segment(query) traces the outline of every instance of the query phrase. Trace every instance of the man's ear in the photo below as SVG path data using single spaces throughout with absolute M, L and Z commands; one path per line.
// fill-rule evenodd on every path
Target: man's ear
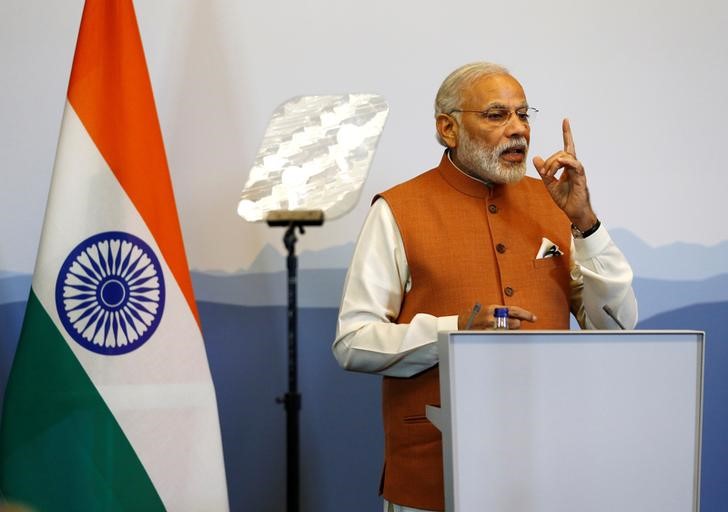
M 443 113 L 438 115 L 436 118 L 436 128 L 439 135 L 443 142 L 451 149 L 457 147 L 458 139 L 458 131 L 459 127 L 457 122 L 452 116 Z

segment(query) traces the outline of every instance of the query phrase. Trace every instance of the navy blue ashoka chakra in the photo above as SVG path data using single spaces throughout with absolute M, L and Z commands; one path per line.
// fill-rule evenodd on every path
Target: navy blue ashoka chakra
M 83 347 L 99 354 L 110 355 L 124 354 L 139 348 L 153 335 L 162 317 L 165 299 L 165 284 L 159 260 L 151 248 L 140 238 L 124 232 L 105 232 L 90 237 L 76 246 L 67 257 L 60 270 L 56 283 L 56 306 L 63 325 L 70 336 Z

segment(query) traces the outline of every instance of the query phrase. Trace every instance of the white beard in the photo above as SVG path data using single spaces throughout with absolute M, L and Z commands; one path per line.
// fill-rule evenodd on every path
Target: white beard
M 466 130 L 461 129 L 457 150 L 457 160 L 465 167 L 463 171 L 481 180 L 502 184 L 511 184 L 519 181 L 526 175 L 526 161 L 525 154 L 523 161 L 518 163 L 505 163 L 500 160 L 499 156 L 507 149 L 518 146 L 525 146 L 527 152 L 528 144 L 524 136 L 515 137 L 504 143 L 493 147 L 489 147 L 472 140 Z

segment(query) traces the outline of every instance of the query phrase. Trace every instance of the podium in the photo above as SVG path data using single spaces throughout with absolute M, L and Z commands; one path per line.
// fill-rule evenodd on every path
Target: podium
M 427 406 L 427 416 L 443 434 L 443 446 L 446 508 L 448 512 L 491 511 L 495 512 L 634 511 L 684 512 L 699 511 L 701 430 L 704 352 L 704 333 L 693 331 L 461 331 L 440 333 L 439 341 L 441 407 Z

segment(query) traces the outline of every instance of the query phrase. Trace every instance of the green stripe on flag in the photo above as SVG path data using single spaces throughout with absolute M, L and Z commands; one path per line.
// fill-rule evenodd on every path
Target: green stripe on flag
M 162 502 L 144 468 L 111 412 L 39 301 L 31 289 L 21 336 L 6 390 L 0 434 L 0 490 L 7 500 L 25 503 L 45 512 L 77 510 L 100 511 L 144 511 L 165 510 Z

